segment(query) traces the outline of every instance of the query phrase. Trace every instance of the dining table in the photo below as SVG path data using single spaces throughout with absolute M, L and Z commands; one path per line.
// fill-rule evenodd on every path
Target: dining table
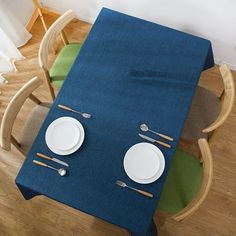
M 209 40 L 158 24 L 131 16 L 106 8 L 102 8 L 85 41 L 43 123 L 33 143 L 15 180 L 16 184 L 23 196 L 27 200 L 39 195 L 43 195 L 78 210 L 128 230 L 132 236 L 153 236 L 158 234 L 153 218 L 156 209 L 176 150 L 201 73 L 205 70 L 214 66 L 212 47 Z M 124 156 L 129 148 L 138 143 L 147 142 L 138 135 L 141 123 L 146 123 L 154 130 L 174 137 L 170 148 L 155 144 L 163 153 L 165 160 L 165 168 L 163 173 L 155 182 L 148 184 L 139 184 L 130 179 L 125 172 L 123 164 Z M 85 134 L 84 141 L 81 147 L 75 152 L 69 155 L 61 156 L 54 153 L 48 148 L 45 139 L 45 134 L 48 127 L 52 122 L 61 117 L 71 117 L 77 119 L 83 125 Z M 38 152 L 63 160 L 69 164 L 66 176 L 61 177 L 53 171 L 37 166 L 33 162 Z M 144 190 L 153 194 L 153 198 L 146 197 L 131 190 L 122 188 L 116 185 L 116 180 L 122 180 L 128 185 Z M 60 109 L 58 104 L 63 104 L 75 109 L 86 112 L 93 116 L 88 120 L 79 114 Z M 44 162 L 50 164 L 49 159 Z M 59 164 L 53 163 L 59 168 Z

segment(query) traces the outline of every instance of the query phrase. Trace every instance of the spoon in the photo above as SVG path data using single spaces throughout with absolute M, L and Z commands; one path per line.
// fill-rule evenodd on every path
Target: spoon
M 83 116 L 83 117 L 89 119 L 87 118 L 91 118 L 91 114 L 81 112 L 73 109 L 67 106 L 59 104 L 58 107 L 62 109 L 76 113 L 77 113 Z
M 171 141 L 175 140 L 173 138 L 163 134 L 159 133 L 156 132 L 149 129 L 147 124 L 141 124 L 140 127 L 141 130 L 145 132 L 147 132 L 148 131 L 153 133 L 161 137 L 170 141 Z
M 57 169 L 42 162 L 35 160 L 33 160 L 34 163 L 41 166 L 52 169 L 53 170 L 57 171 L 60 176 L 65 176 L 67 172 L 66 171 L 64 168 Z

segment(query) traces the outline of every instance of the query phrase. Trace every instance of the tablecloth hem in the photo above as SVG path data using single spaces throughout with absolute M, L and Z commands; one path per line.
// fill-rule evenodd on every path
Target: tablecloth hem
M 33 190 L 26 187 L 18 183 L 16 182 L 18 181 L 15 181 L 16 185 L 25 199 L 25 200 L 29 200 L 36 196 L 41 195 L 41 194 L 36 191 L 33 191 Z

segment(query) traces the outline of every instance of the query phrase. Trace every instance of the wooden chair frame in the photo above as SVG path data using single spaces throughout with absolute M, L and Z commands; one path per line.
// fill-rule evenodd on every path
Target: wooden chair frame
M 208 143 L 206 139 L 199 139 L 198 142 L 202 157 L 203 172 L 203 175 L 201 181 L 201 186 L 197 194 L 193 200 L 183 209 L 179 212 L 171 216 L 171 218 L 177 221 L 181 221 L 189 217 L 190 216 L 198 209 L 205 199 L 210 189 L 212 181 L 213 175 L 213 164 L 211 152 Z
M 48 58 L 49 50 L 53 47 L 53 43 L 54 43 L 58 35 L 61 34 L 64 44 L 69 44 L 68 40 L 63 30 L 66 25 L 75 18 L 75 13 L 71 10 L 69 10 L 66 12 L 57 19 L 49 28 L 44 36 L 40 45 L 39 52 L 39 64 L 42 69 L 43 69 L 47 84 L 49 88 L 50 93 L 53 100 L 55 99 L 55 93 L 51 83 L 51 80 L 49 72 Z
M 12 134 L 13 126 L 17 115 L 28 97 L 30 99 L 34 102 L 39 105 L 42 103 L 39 99 L 32 94 L 40 85 L 42 85 L 43 81 L 37 77 L 34 77 L 21 88 L 15 95 L 11 100 L 7 107 L 3 116 L 1 124 L 0 137 L 0 143 L 2 148 L 7 151 L 10 151 L 11 147 L 11 142 L 21 153 L 25 154 L 23 150 L 22 151 L 21 146 Z
M 222 105 L 220 113 L 216 120 L 209 126 L 201 131 L 204 133 L 209 133 L 209 138 L 208 140 L 211 145 L 214 135 L 215 137 L 215 131 L 223 124 L 230 114 L 232 110 L 235 98 L 235 89 L 233 76 L 229 68 L 226 64 L 224 64 L 220 66 L 220 72 L 222 76 L 224 85 L 224 89 L 220 97 L 222 101 Z
M 39 0 L 32 0 L 35 7 L 36 8 L 41 21 L 44 29 L 46 33 L 47 31 L 47 27 L 45 21 L 43 17 L 43 12 L 42 14 L 41 6 L 38 1 Z

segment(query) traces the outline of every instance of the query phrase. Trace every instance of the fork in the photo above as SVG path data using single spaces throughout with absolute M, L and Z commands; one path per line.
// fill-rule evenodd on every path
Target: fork
M 126 188 L 124 187 L 126 187 L 135 191 L 139 193 L 148 197 L 153 198 L 153 194 L 150 193 L 142 190 L 131 187 L 127 185 L 125 185 L 127 184 L 119 180 L 117 180 L 116 183 L 118 186 Z
M 73 109 L 67 106 L 60 104 L 59 103 L 58 107 L 65 110 L 79 114 L 83 116 L 83 117 L 88 119 L 91 118 L 91 114 L 81 112 Z

